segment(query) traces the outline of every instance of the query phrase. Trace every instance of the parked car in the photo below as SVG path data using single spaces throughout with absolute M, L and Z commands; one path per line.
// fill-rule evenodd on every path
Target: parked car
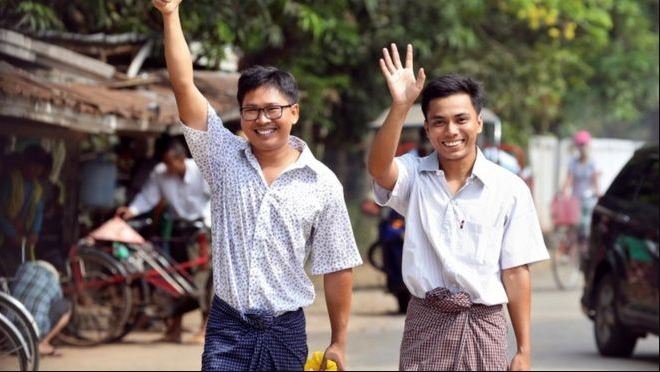
M 588 317 L 593 320 L 595 340 L 600 354 L 607 356 L 627 357 L 631 355 L 638 339 L 652 333 L 657 335 L 659 331 L 659 237 L 659 194 L 657 186 L 659 181 L 659 149 L 657 144 L 637 150 L 615 178 L 605 194 L 600 198 L 593 212 L 588 249 L 583 262 L 583 269 L 585 280 L 581 302 L 583 310 Z

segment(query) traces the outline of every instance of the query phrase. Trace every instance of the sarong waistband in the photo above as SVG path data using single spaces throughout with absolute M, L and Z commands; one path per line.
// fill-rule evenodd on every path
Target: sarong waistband
M 468 311 L 475 314 L 490 314 L 501 310 L 502 305 L 486 305 L 473 303 L 470 296 L 467 292 L 461 291 L 456 293 L 452 293 L 446 288 L 439 287 L 427 292 L 424 299 L 415 298 L 420 301 L 421 301 L 423 305 L 443 313 L 459 313 Z
M 274 313 L 266 311 L 252 312 L 242 313 L 227 303 L 216 295 L 215 294 L 213 301 L 215 306 L 224 314 L 242 322 L 251 327 L 257 329 L 268 329 L 274 324 L 291 320 L 294 316 L 299 316 L 298 313 L 302 312 L 302 307 L 297 310 L 286 312 L 276 316 Z

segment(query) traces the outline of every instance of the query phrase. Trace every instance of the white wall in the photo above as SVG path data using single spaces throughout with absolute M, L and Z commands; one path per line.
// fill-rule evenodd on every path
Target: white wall
M 555 193 L 559 190 L 565 179 L 569 160 L 576 153 L 570 138 L 558 140 L 555 136 L 534 136 L 530 138 L 528 151 L 530 164 L 534 177 L 534 184 L 533 195 L 543 232 L 551 231 L 553 227 L 550 215 L 550 203 Z M 600 180 L 601 193 L 606 190 L 620 170 L 630 158 L 636 149 L 642 146 L 645 142 L 608 138 L 593 138 L 589 149 L 597 167 L 601 173 Z

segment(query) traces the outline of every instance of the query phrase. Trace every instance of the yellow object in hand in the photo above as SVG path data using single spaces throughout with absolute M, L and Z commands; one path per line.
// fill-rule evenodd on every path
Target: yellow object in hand
M 320 351 L 315 351 L 305 364 L 304 369 L 306 371 L 318 371 L 321 369 L 321 365 L 323 358 L 324 353 Z M 337 371 L 337 366 L 336 362 L 330 359 L 326 359 L 326 371 Z

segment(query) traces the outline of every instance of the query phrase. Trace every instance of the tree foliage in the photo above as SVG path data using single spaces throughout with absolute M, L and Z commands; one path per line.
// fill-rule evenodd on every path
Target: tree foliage
M 201 42 L 205 55 L 212 61 L 220 62 L 224 45 L 234 45 L 241 50 L 241 67 L 257 63 L 275 65 L 294 72 L 303 91 L 301 135 L 309 140 L 320 137 L 325 144 L 334 148 L 352 146 L 363 138 L 367 123 L 388 105 L 388 94 L 377 63 L 383 48 L 394 41 L 401 47 L 411 42 L 415 48 L 417 66 L 424 66 L 429 77 L 450 72 L 469 74 L 483 81 L 489 98 L 488 104 L 505 121 L 505 137 L 522 144 L 530 134 L 552 132 L 564 135 L 579 127 L 585 127 L 602 136 L 631 134 L 644 113 L 658 107 L 658 1 L 574 0 L 467 0 L 460 1 L 342 0 L 328 2 L 304 0 L 184 0 L 181 12 L 187 39 Z M 159 33 L 160 17 L 145 0 L 65 0 L 37 1 L 1 0 L 0 19 L 4 27 L 30 31 L 57 29 L 86 33 L 101 32 L 126 32 Z

